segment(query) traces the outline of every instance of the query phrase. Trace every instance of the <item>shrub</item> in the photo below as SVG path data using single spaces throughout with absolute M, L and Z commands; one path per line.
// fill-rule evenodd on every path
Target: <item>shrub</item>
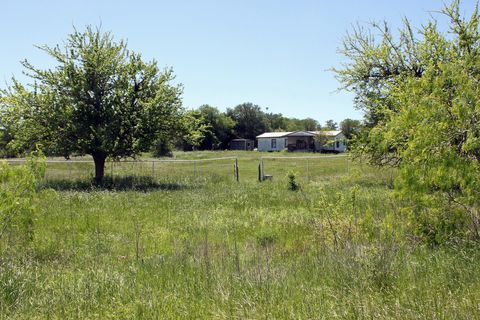
M 156 157 L 172 157 L 173 155 L 173 145 L 170 140 L 163 138 L 161 138 L 156 141 L 153 151 L 153 156 Z
M 33 218 L 35 210 L 33 204 L 36 193 L 37 181 L 43 174 L 45 169 L 44 162 L 39 158 L 43 157 L 38 152 L 31 156 L 25 165 L 10 165 L 5 161 L 0 162 L 0 239 L 7 247 L 16 244 L 23 245 L 33 240 Z
M 287 176 L 288 178 L 288 189 L 292 191 L 297 191 L 300 189 L 300 185 L 296 180 L 296 176 L 294 172 L 289 172 Z

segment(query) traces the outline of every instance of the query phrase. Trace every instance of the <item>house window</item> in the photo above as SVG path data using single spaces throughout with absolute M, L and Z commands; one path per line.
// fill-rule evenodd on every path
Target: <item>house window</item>
M 271 142 L 271 147 L 272 149 L 276 149 L 276 139 L 272 139 Z
M 336 141 L 336 148 L 339 148 L 340 144 L 340 141 Z

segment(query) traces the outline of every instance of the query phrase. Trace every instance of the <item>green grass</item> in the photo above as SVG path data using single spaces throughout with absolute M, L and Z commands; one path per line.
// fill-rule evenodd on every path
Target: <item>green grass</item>
M 136 173 L 137 180 L 114 180 L 108 189 L 85 188 L 65 181 L 66 170 L 58 169 L 55 179 L 40 192 L 36 206 L 35 235 L 30 247 L 5 249 L 0 260 L 0 318 L 163 319 L 336 319 L 475 319 L 480 318 L 480 251 L 475 246 L 455 245 L 432 248 L 421 244 L 409 237 L 402 212 L 403 201 L 394 197 L 390 188 L 393 172 L 357 165 L 340 158 L 309 162 L 308 175 L 305 162 L 264 161 L 265 169 L 274 176 L 273 181 L 261 183 L 256 182 L 258 154 L 244 152 L 239 156 L 240 184 L 234 181 L 230 160 L 224 167 L 208 163 L 196 177 L 166 174 L 172 170 L 159 171 L 154 181 L 144 178 L 147 174 Z M 288 190 L 286 175 L 289 170 L 295 171 L 302 190 L 294 192 Z M 213 153 L 201 152 L 175 155 L 185 158 L 231 156 L 224 152 Z M 174 188 L 163 187 L 176 180 Z

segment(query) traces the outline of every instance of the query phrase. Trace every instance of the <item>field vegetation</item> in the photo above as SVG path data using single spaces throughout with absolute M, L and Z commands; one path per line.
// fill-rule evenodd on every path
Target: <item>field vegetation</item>
M 299 174 L 301 166 L 291 164 L 283 176 L 277 169 L 272 181 L 257 182 L 258 153 L 220 153 L 210 156 L 240 156 L 240 179 L 237 183 L 230 174 L 207 175 L 178 179 L 175 185 L 161 176 L 132 180 L 125 176 L 112 183 L 115 188 L 62 188 L 58 181 L 49 184 L 45 178 L 38 178 L 26 214 L 31 217 L 31 237 L 12 242 L 15 238 L 2 236 L 0 271 L 0 313 L 2 318 L 158 318 L 167 319 L 190 318 L 258 318 L 295 319 L 316 318 L 397 318 L 402 319 L 447 318 L 478 319 L 480 300 L 480 269 L 477 262 L 480 254 L 475 244 L 447 233 L 461 229 L 461 221 L 442 221 L 443 227 L 425 223 L 423 229 L 411 217 L 413 211 L 411 203 L 396 196 L 392 183 L 393 171 L 369 167 L 350 162 L 346 168 L 346 158 L 319 159 L 312 168 L 321 168 L 324 162 L 332 169 L 329 174 L 312 175 L 308 181 Z M 14 180 L 2 175 L 2 185 L 13 190 L 19 175 L 37 171 L 37 166 L 8 166 L 10 171 L 21 170 Z M 198 153 L 178 153 L 177 158 L 197 158 Z M 265 163 L 273 173 L 278 162 Z M 448 236 L 449 241 L 436 242 L 435 237 Z M 213 174 L 218 164 L 210 162 L 210 169 Z M 298 188 L 290 189 L 292 175 Z M 150 182 L 151 188 L 141 188 Z
M 12 78 L 12 84 L 0 92 L 0 157 L 29 157 L 0 162 L 0 319 L 70 318 L 91 319 L 335 319 L 480 319 L 480 125 L 480 14 L 477 6 L 468 19 L 463 16 L 459 1 L 455 0 L 439 12 L 448 20 L 448 30 L 441 30 L 434 17 L 417 31 L 406 18 L 402 29 L 392 32 L 387 22 L 355 27 L 345 38 L 340 52 L 347 58 L 341 69 L 334 70 L 343 88 L 355 93 L 354 105 L 366 114 L 363 122 L 346 119 L 341 125 L 349 144 L 348 156 L 220 151 L 173 151 L 226 149 L 231 138 L 252 138 L 265 131 L 337 129 L 337 124 L 331 119 L 322 127 L 313 119 L 290 119 L 278 114 L 265 112 L 257 105 L 246 102 L 224 112 L 205 104 L 197 110 L 186 109 L 181 100 L 183 87 L 175 83 L 172 69 L 160 70 L 155 60 L 146 61 L 101 29 L 88 26 L 84 32 L 75 30 L 61 46 L 40 46 L 58 63 L 54 69 L 41 70 L 24 60 L 23 65 L 33 81 L 29 86 Z

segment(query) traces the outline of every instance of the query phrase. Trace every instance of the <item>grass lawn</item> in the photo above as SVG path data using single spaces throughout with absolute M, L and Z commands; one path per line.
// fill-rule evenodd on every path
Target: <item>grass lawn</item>
M 197 163 L 195 176 L 190 162 L 176 169 L 159 163 L 154 169 L 144 156 L 145 166 L 117 168 L 119 175 L 145 176 L 156 177 L 152 188 L 136 190 L 127 188 L 122 190 L 85 188 L 58 182 L 70 178 L 80 179 L 81 166 L 76 170 L 65 166 L 49 167 L 51 183 L 45 183 L 35 204 L 38 211 L 35 217 L 34 239 L 28 248 L 3 247 L 0 262 L 0 318 L 163 319 L 362 319 L 480 319 L 480 249 L 463 244 L 429 248 L 413 239 L 406 230 L 405 208 L 409 205 L 392 193 L 393 172 L 351 163 L 347 158 L 264 160 L 265 171 L 273 175 L 273 181 L 258 183 L 259 152 L 192 152 L 175 154 L 175 158 L 187 160 L 236 156 L 239 162 L 240 182 L 233 180 L 233 160 Z M 286 175 L 290 170 L 295 172 L 300 191 L 289 191 Z M 298 156 L 298 154 L 268 153 L 263 156 Z

